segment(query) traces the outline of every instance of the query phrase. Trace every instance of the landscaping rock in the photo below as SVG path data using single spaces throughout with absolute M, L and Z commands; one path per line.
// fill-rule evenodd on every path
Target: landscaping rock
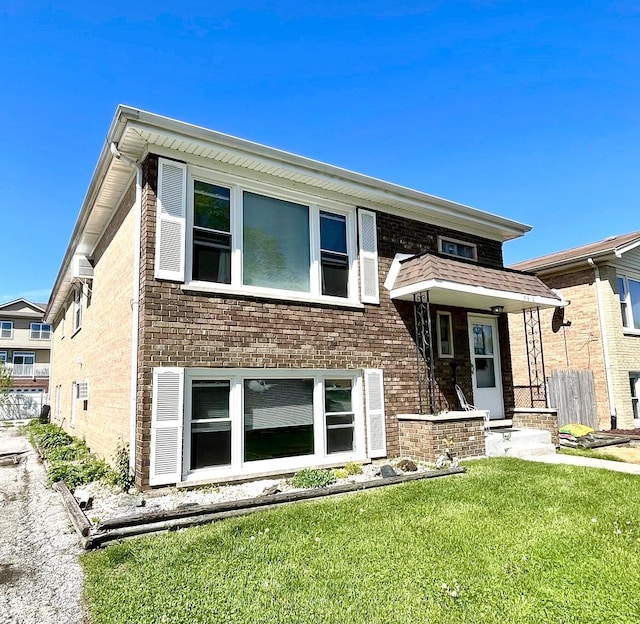
M 144 507 L 146 503 L 144 497 L 140 496 L 135 496 L 126 494 L 119 497 L 117 505 L 120 507 Z
M 388 464 L 383 464 L 380 469 L 380 473 L 382 478 L 387 478 L 394 477 L 398 475 L 398 473 L 392 466 Z
M 416 472 L 418 468 L 416 464 L 412 460 L 408 459 L 404 459 L 399 462 L 396 465 L 397 468 L 405 472 Z
M 277 486 L 279 485 L 273 485 L 264 489 L 261 495 L 264 496 L 271 496 L 277 494 L 281 492 L 281 489 Z

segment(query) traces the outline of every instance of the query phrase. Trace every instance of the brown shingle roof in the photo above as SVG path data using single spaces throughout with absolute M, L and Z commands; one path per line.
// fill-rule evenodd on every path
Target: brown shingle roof
M 398 275 L 393 286 L 393 290 L 434 279 L 470 286 L 482 286 L 494 290 L 555 299 L 560 299 L 540 279 L 533 275 L 510 269 L 498 269 L 481 265 L 467 261 L 450 259 L 433 254 L 426 254 L 403 261 Z
M 613 255 L 620 249 L 630 244 L 640 241 L 640 232 L 634 232 L 623 235 L 607 237 L 606 239 L 596 242 L 547 255 L 513 264 L 511 268 L 519 270 L 532 271 L 537 271 L 571 264 L 584 259 L 606 255 Z

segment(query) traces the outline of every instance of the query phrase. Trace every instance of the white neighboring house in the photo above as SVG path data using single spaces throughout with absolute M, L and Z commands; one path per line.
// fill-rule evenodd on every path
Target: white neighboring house
M 0 409 L 0 419 L 30 417 L 39 415 L 42 406 L 48 402 L 51 341 L 51 326 L 44 322 L 45 305 L 30 302 L 25 299 L 18 299 L 0 305 L 0 363 L 10 371 L 12 379 L 12 385 L 8 398 Z

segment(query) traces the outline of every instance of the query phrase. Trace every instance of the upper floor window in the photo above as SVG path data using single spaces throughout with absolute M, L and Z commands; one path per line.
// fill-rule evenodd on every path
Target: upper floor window
M 0 338 L 9 339 L 13 338 L 13 321 L 0 321 Z
M 74 311 L 73 318 L 73 330 L 74 332 L 80 329 L 82 325 L 82 291 L 81 287 L 77 287 L 74 293 L 74 302 L 73 307 Z
M 349 299 L 355 297 L 355 237 L 354 210 L 326 210 L 319 207 L 236 188 L 231 188 L 193 179 L 193 211 L 191 233 L 191 276 L 193 281 L 300 293 Z
M 270 185 L 258 180 L 252 180 L 160 158 L 158 184 L 158 206 L 156 231 L 155 276 L 160 279 L 186 283 L 190 290 L 201 290 L 291 300 L 348 304 L 379 303 L 379 288 L 376 213 L 327 198 L 321 198 L 293 189 Z M 359 278 L 356 261 L 359 257 Z
M 623 276 L 617 277 L 623 328 L 640 330 L 640 281 Z
M 33 340 L 49 340 L 51 337 L 51 325 L 42 323 L 30 323 L 30 338 Z
M 438 238 L 439 245 L 439 251 L 444 254 L 473 260 L 477 260 L 477 249 L 476 245 L 470 243 L 457 240 L 440 237 Z

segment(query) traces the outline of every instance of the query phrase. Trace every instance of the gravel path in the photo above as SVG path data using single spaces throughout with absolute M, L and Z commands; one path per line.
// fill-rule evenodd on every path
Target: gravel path
M 44 468 L 18 428 L 2 426 L 0 430 L 0 452 L 29 449 L 16 465 L 0 458 L 0 624 L 80 624 L 88 622 L 82 602 L 83 575 L 78 559 L 81 550 L 76 536 L 58 494 L 46 486 L 46 477 Z

